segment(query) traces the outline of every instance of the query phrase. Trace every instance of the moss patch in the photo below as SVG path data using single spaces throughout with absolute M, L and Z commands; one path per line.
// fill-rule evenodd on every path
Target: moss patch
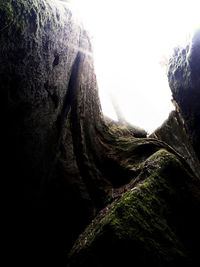
M 162 126 L 155 131 L 152 135 L 161 140 L 165 142 L 175 149 L 177 152 L 181 154 L 188 163 L 193 171 L 197 177 L 200 177 L 200 166 L 199 161 L 197 157 L 193 148 L 186 130 L 184 121 L 179 111 L 172 111 L 168 119 L 164 122 Z M 191 119 L 192 121 L 192 117 L 191 115 Z
M 131 259 L 134 259 L 134 264 L 139 264 L 143 267 L 153 263 L 156 266 L 175 266 L 182 263 L 185 267 L 190 261 L 190 253 L 188 244 L 184 241 L 182 236 L 184 233 L 188 235 L 187 231 L 191 232 L 187 227 L 189 222 L 185 220 L 190 212 L 186 198 L 189 199 L 191 192 L 186 191 L 188 178 L 187 173 L 179 160 L 172 154 L 162 149 L 148 159 L 148 163 L 149 169 L 153 165 L 158 164 L 145 180 L 137 183 L 133 182 L 129 190 L 117 201 L 108 206 L 85 231 L 80 237 L 76 243 L 71 253 L 71 264 L 68 266 L 95 266 L 94 259 L 98 260 L 99 266 L 108 266 L 111 264 L 118 266 L 122 265 L 127 266 Z M 179 229 L 182 220 L 186 222 L 186 227 L 184 231 Z M 183 208 L 186 203 L 187 207 Z
M 27 30 L 29 35 L 34 34 L 37 38 L 40 30 L 47 25 L 52 28 L 59 28 L 61 22 L 58 13 L 56 12 L 56 8 L 52 8 L 53 6 L 48 5 L 48 2 L 41 0 L 42 1 L 34 0 L 17 0 L 19 1 L 11 0 L 6 1 L 2 0 L 0 2 L 0 10 L 2 13 L 4 18 L 8 18 L 4 23 L 2 30 L 6 29 L 8 31 L 8 35 L 11 35 L 15 33 L 22 35 L 24 35 Z M 15 27 L 11 27 L 14 23 Z

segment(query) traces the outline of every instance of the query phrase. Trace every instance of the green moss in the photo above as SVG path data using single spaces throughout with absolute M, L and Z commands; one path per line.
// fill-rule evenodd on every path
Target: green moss
M 169 153 L 164 150 L 161 150 L 153 155 L 149 160 L 149 166 L 157 159 L 161 160 L 160 161 L 160 168 L 156 169 L 145 182 L 138 185 L 134 188 L 130 189 L 121 199 L 109 216 L 101 223 L 104 225 L 109 224 L 120 240 L 129 238 L 134 239 L 144 240 L 146 245 L 147 241 L 145 237 L 152 233 L 152 229 L 156 227 L 157 231 L 161 231 L 160 233 L 161 235 L 165 234 L 167 239 L 176 241 L 173 234 L 167 225 L 166 219 L 161 216 L 167 213 L 168 207 L 164 200 L 160 197 L 158 195 L 159 190 L 168 192 L 169 196 L 175 194 L 175 191 L 169 187 L 163 176 L 161 175 L 170 162 L 174 164 L 179 164 L 177 159 L 173 155 Z
M 2 31 L 4 27 L 7 27 L 9 22 L 11 22 L 13 20 L 13 16 L 14 16 L 12 7 L 10 1 L 8 1 L 0 0 L 0 11 L 2 15 L 3 13 L 2 18 L 4 15 L 4 20 L 5 18 L 4 23 L 5 23 L 4 26 L 1 30 Z
M 59 28 L 60 24 L 59 19 L 56 15 L 56 10 L 54 10 L 43 0 L 37 1 L 39 0 L 19 0 L 17 1 L 13 0 L 9 0 L 5 3 L 1 0 L 0 5 L 0 9 L 1 11 L 7 19 L 5 27 L 8 27 L 8 32 L 11 36 L 15 33 L 22 35 L 24 35 L 28 29 L 28 35 L 34 34 L 37 40 L 40 29 L 43 28 L 47 24 L 51 25 L 53 29 Z
M 159 139 L 162 140 L 168 144 L 176 150 L 185 159 L 195 174 L 196 176 L 200 177 L 200 168 L 197 157 L 196 156 L 188 135 L 186 128 L 185 123 L 179 111 L 172 111 L 170 114 L 168 119 L 164 122 L 162 126 L 156 130 L 153 136 L 155 136 Z M 190 115 L 189 120 L 191 124 L 194 123 L 195 117 L 193 112 L 190 112 Z
M 161 149 L 148 158 L 148 167 L 151 171 L 145 180 L 141 180 L 133 182 L 129 190 L 119 199 L 106 208 L 86 230 L 84 234 L 79 238 L 72 251 L 71 256 L 73 263 L 73 258 L 79 261 L 79 256 L 82 260 L 85 256 L 88 265 L 84 265 L 78 264 L 69 266 L 90 266 L 93 256 L 96 258 L 106 257 L 106 250 L 110 251 L 108 258 L 115 254 L 116 259 L 120 261 L 121 258 L 130 257 L 134 257 L 135 262 L 140 259 L 141 266 L 146 266 L 143 257 L 144 254 L 150 263 L 154 263 L 158 266 L 173 266 L 176 261 L 180 263 L 186 261 L 187 263 L 188 252 L 182 243 L 178 231 L 179 222 L 173 219 L 177 216 L 179 221 L 183 219 L 185 213 L 179 213 L 179 206 L 184 205 L 183 199 L 184 193 L 180 191 L 181 186 L 184 187 L 186 176 L 185 170 L 181 163 L 176 156 L 163 149 Z M 99 266 L 110 266 L 105 264 L 103 259 Z M 88 259 L 85 255 L 90 255 Z M 120 253 L 119 258 L 117 253 Z

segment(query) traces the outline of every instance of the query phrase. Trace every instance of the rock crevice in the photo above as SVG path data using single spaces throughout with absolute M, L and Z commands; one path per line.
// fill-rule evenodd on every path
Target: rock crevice
M 146 139 L 146 132 L 130 125 L 121 125 L 103 117 L 98 94 L 98 87 L 94 68 L 91 43 L 88 34 L 72 12 L 69 4 L 51 0 L 6 0 L 0 0 L 0 82 L 3 94 L 3 108 L 8 103 L 7 114 L 8 121 L 9 175 L 15 179 L 17 197 L 15 203 L 18 208 L 18 215 L 24 223 L 20 230 L 24 254 L 22 265 L 46 265 L 65 266 L 100 266 L 128 266 L 133 256 L 135 264 L 145 266 L 152 264 L 156 266 L 193 266 L 198 258 L 198 241 L 200 237 L 198 211 L 200 206 L 199 125 L 200 98 L 199 93 L 199 30 L 195 34 L 191 43 L 184 49 L 178 49 L 170 61 L 168 76 L 177 110 L 170 115 L 168 120 L 150 137 Z

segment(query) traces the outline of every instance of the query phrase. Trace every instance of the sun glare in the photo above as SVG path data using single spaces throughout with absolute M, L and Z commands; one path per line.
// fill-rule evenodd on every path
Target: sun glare
M 101 102 L 103 111 L 106 116 L 116 119 L 116 115 L 109 98 L 113 94 L 126 120 L 135 125 L 142 127 L 150 133 L 158 127 L 167 118 L 170 111 L 174 108 L 171 102 L 171 94 L 168 84 L 166 73 L 165 64 L 174 47 L 183 43 L 188 35 L 199 23 L 200 0 L 150 0 L 125 0 L 121 1 L 115 0 L 71 0 L 71 4 L 78 10 L 85 26 L 89 31 L 93 45 L 95 66 L 99 88 Z

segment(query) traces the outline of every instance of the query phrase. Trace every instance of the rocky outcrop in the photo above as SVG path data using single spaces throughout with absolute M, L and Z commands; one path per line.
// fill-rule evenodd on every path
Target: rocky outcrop
M 61 6 L 59 1 L 7 1 L 3 6 L 3 11 L 1 26 L 1 63 L 2 83 L 3 90 L 8 94 L 9 120 L 9 139 L 11 143 L 12 154 L 16 161 L 16 166 L 23 175 L 24 179 L 23 183 L 26 195 L 35 206 L 38 204 L 33 200 L 38 198 L 38 192 L 51 174 L 58 156 L 62 139 L 65 134 L 63 130 L 71 105 L 70 100 L 73 96 L 70 87 L 73 81 L 74 76 L 78 76 L 77 70 L 80 64 L 87 64 L 89 70 L 91 48 L 89 40 L 81 25 L 77 23 L 70 10 L 65 6 Z M 86 51 L 87 56 L 82 56 L 80 51 Z M 93 71 L 90 80 L 90 84 L 93 78 Z M 3 20 L 5 17 L 9 21 Z
M 176 110 L 171 112 L 168 119 L 164 122 L 162 126 L 157 129 L 151 136 L 152 137 L 156 138 L 165 142 L 175 149 L 177 152 L 181 154 L 190 166 L 193 171 L 200 180 L 200 163 L 198 159 L 186 130 L 184 121 L 180 113 Z
M 60 1 L 46 0 L 18 0 L 0 1 L 0 82 L 4 98 L 3 103 L 8 102 L 7 117 L 8 124 L 9 170 L 9 176 L 14 178 L 16 191 L 15 206 L 20 210 L 18 215 L 22 221 L 26 218 L 23 228 L 24 233 L 22 243 L 29 244 L 24 246 L 24 254 L 36 261 L 40 258 L 59 265 L 64 261 L 64 251 L 68 249 L 76 237 L 93 216 L 97 207 L 102 206 L 104 193 L 103 185 L 108 183 L 101 178 L 100 172 L 95 166 L 96 156 L 99 145 L 98 139 L 94 138 L 96 130 L 101 131 L 102 127 L 102 119 L 92 58 L 92 51 L 88 35 L 67 4 Z
M 168 78 L 174 101 L 177 103 L 177 107 L 181 114 L 185 122 L 185 126 L 190 138 L 195 151 L 200 160 L 200 129 L 199 125 L 200 117 L 200 74 L 200 35 L 200 29 L 197 29 L 192 39 L 190 44 L 185 48 L 179 48 L 175 49 L 175 52 L 169 63 Z
M 105 121 L 107 126 L 111 129 L 112 129 L 112 132 L 119 136 L 124 135 L 131 135 L 134 137 L 139 138 L 143 138 L 147 137 L 147 132 L 143 129 L 137 126 L 135 126 L 125 120 L 126 119 L 115 121 L 107 117 L 105 117 Z
M 122 127 L 123 130 L 123 128 L 130 132 L 133 136 L 137 138 L 142 137 L 147 137 L 147 132 L 143 129 L 137 126 L 135 126 L 128 122 L 127 121 L 125 118 L 117 100 L 113 93 L 110 93 L 110 97 L 113 108 L 117 117 L 117 121 L 114 121 L 108 118 L 107 117 L 108 124 L 109 122 L 109 127 L 118 128 Z
M 99 214 L 79 237 L 72 250 L 70 256 L 70 264 L 67 266 L 95 266 L 98 260 L 98 266 L 130 266 L 130 263 L 137 266 L 148 266 L 151 264 L 155 266 L 194 266 L 195 262 L 198 258 L 198 248 L 199 232 L 196 231 L 200 222 L 196 215 L 197 209 L 200 205 L 199 188 L 199 184 L 191 177 L 182 164 L 173 154 L 161 149 L 148 158 L 144 163 L 143 170 L 135 181 L 129 184 L 128 190 L 103 210 Z
M 7 118 L 8 122 L 9 174 L 15 181 L 16 200 L 14 204 L 18 209 L 19 226 L 17 231 L 22 245 L 23 257 L 20 261 L 21 265 L 43 265 L 64 266 L 65 259 L 79 234 L 83 232 L 76 242 L 67 260 L 68 266 L 98 266 L 127 265 L 132 255 L 136 263 L 146 266 L 150 262 L 157 266 L 174 266 L 180 264 L 188 266 L 196 260 L 198 253 L 195 243 L 199 238 L 199 219 L 195 217 L 199 207 L 200 184 L 193 167 L 186 162 L 177 147 L 156 138 L 145 138 L 145 133 L 139 129 L 137 137 L 130 127 L 118 125 L 113 122 L 105 121 L 102 115 L 98 95 L 98 88 L 93 63 L 91 44 L 87 33 L 72 12 L 69 5 L 61 1 L 45 0 L 0 1 L 0 82 L 3 94 L 3 107 L 8 100 Z M 188 104 L 184 112 L 184 105 L 180 108 L 195 151 L 198 130 L 195 125 L 196 121 L 197 103 L 194 110 L 195 123 L 191 124 L 187 120 Z M 191 70 L 195 68 L 190 60 Z M 197 90 L 192 87 L 192 92 Z M 179 105 L 178 99 L 174 98 Z M 88 224 L 87 230 L 83 231 Z
M 189 69 L 185 50 L 180 49 L 177 56 L 177 51 L 170 61 L 168 76 L 176 104 L 176 110 L 170 114 L 168 120 L 147 139 L 130 139 L 128 128 L 118 127 L 110 121 L 109 128 L 113 135 L 117 136 L 114 146 L 120 148 L 117 155 L 121 155 L 120 150 L 124 152 L 121 157 L 121 163 L 125 168 L 136 172 L 131 174 L 132 179 L 124 185 L 112 191 L 113 201 L 102 210 L 76 241 L 69 255 L 69 266 L 94 266 L 98 258 L 98 266 L 129 266 L 131 261 L 135 265 L 147 266 L 151 265 L 158 266 L 194 266 L 198 258 L 197 246 L 200 234 L 196 212 L 200 204 L 200 197 L 199 193 L 200 185 L 199 179 L 200 169 L 198 157 L 198 151 L 199 126 L 196 121 L 199 120 L 199 76 L 194 74 L 194 70 L 198 70 L 199 66 L 195 56 L 194 63 L 191 58 L 192 53 L 198 54 L 200 50 L 198 46 L 199 38 L 197 32 L 190 45 L 190 66 L 194 67 Z M 186 75 L 191 80 L 183 87 Z M 180 72 L 185 75 L 181 77 L 173 73 Z M 188 120 L 192 116 L 191 121 Z

